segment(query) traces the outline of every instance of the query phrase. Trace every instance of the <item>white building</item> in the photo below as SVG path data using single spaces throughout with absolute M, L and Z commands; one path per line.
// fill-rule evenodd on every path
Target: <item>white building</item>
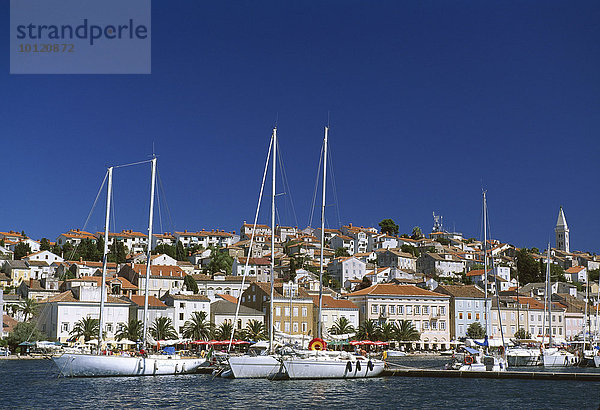
M 322 300 L 322 324 L 324 333 L 331 333 L 330 330 L 333 325 L 342 317 L 346 318 L 351 326 L 356 330 L 357 332 L 360 324 L 359 319 L 359 307 L 349 300 L 345 299 L 336 299 L 328 295 L 323 295 Z M 314 317 L 318 317 L 319 300 L 319 296 L 312 296 L 315 307 Z
M 180 335 L 182 335 L 185 322 L 189 320 L 194 312 L 205 312 L 207 316 L 207 321 L 210 316 L 210 300 L 208 297 L 198 294 L 194 294 L 190 292 L 184 292 L 186 293 L 174 294 L 166 294 L 161 300 L 168 306 L 173 307 L 174 311 L 173 325 Z
M 331 278 L 337 280 L 341 287 L 349 280 L 355 279 L 362 280 L 366 273 L 366 264 L 362 261 L 352 256 L 350 257 L 339 257 L 332 260 L 327 266 L 327 270 Z

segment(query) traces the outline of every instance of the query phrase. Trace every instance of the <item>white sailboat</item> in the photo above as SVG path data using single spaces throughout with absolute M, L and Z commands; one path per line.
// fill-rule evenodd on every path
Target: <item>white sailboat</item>
M 228 363 L 231 370 L 231 375 L 235 378 L 268 378 L 273 377 L 282 370 L 281 363 L 278 356 L 274 354 L 273 315 L 274 282 L 275 236 L 275 207 L 276 185 L 277 129 L 274 127 L 271 140 L 272 148 L 272 185 L 271 208 L 271 265 L 270 288 L 270 303 L 269 344 L 268 348 L 262 352 L 264 354 L 247 354 L 239 356 L 230 355 L 228 359 Z M 253 232 L 251 238 L 250 250 L 252 248 L 252 244 L 254 237 L 260 205 L 268 163 L 267 158 L 259 200 L 255 216 Z M 244 276 L 241 289 L 243 289 L 245 279 L 248 268 L 248 257 L 244 272 Z M 239 297 L 234 323 L 237 323 L 237 317 L 241 300 L 241 296 Z
M 546 304 L 545 309 L 547 314 L 548 328 L 544 326 L 543 335 L 547 329 L 549 337 L 548 342 L 548 348 L 543 350 L 542 355 L 543 367 L 566 367 L 576 364 L 577 358 L 571 353 L 563 349 L 559 349 L 552 346 L 552 303 L 551 299 L 552 292 L 551 288 L 550 267 L 550 244 L 548 242 L 546 272 L 546 283 L 545 298 Z
M 112 187 L 112 179 L 113 167 L 108 167 L 107 198 L 103 263 L 101 289 L 100 318 L 99 323 L 98 354 L 88 354 L 66 353 L 52 358 L 54 362 L 63 376 L 68 377 L 134 376 L 167 375 L 193 373 L 207 361 L 203 358 L 182 358 L 177 355 L 155 355 L 135 357 L 129 356 L 115 356 L 101 355 L 104 332 L 104 303 L 106 296 L 106 272 L 108 253 L 108 244 L 109 240 L 108 233 Z M 147 330 L 148 296 L 150 269 L 154 197 L 156 174 L 156 156 L 151 160 L 152 166 L 152 174 L 150 208 L 148 235 L 147 264 L 145 284 L 145 290 L 143 347 L 147 344 Z
M 384 371 L 385 362 L 378 360 L 355 355 L 345 352 L 334 352 L 314 350 L 310 351 L 296 352 L 290 355 L 286 355 L 281 358 L 289 379 L 318 379 L 341 378 L 354 378 L 377 377 Z M 320 281 L 318 318 L 318 338 L 322 338 L 322 320 L 323 266 L 324 235 L 326 184 L 327 154 L 327 147 L 329 127 L 325 127 L 323 158 L 323 173 L 321 219 L 321 248 L 320 271 L 319 277 Z

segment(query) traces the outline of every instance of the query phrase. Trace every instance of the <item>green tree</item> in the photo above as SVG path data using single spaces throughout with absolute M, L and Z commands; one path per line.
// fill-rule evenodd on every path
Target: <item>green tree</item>
M 99 320 L 91 317 L 87 317 L 79 320 L 75 325 L 71 331 L 70 335 L 76 338 L 84 337 L 84 341 L 88 341 L 93 338 L 97 338 L 99 334 Z
M 415 226 L 412 231 L 411 237 L 413 240 L 417 240 L 423 238 L 423 235 L 420 227 L 419 226 Z
M 207 340 L 211 337 L 212 333 L 212 324 L 207 319 L 206 312 L 202 311 L 197 311 L 192 313 L 190 319 L 185 322 L 183 329 L 183 337 L 188 338 L 195 340 Z
M 409 253 L 418 258 L 420 255 L 420 250 L 415 247 L 411 245 L 405 244 L 404 243 L 401 247 L 402 252 Z
M 539 267 L 534 258 L 530 254 L 526 248 L 521 248 L 517 254 L 517 268 L 519 275 L 519 280 L 521 285 L 534 282 L 538 282 L 543 281 L 543 277 L 540 273 Z
M 170 340 L 177 339 L 178 337 L 177 333 L 172 323 L 171 319 L 167 317 L 162 316 L 155 319 L 150 329 L 150 333 L 155 340 Z
M 18 322 L 9 334 L 7 339 L 8 345 L 12 347 L 10 348 L 14 351 L 20 343 L 28 341 L 30 342 L 42 340 L 45 338 L 45 335 L 37 328 L 35 323 L 31 322 Z
M 394 339 L 396 335 L 398 330 L 396 324 L 394 323 L 390 323 L 386 322 L 380 326 L 380 340 L 385 341 L 389 341 Z
M 468 326 L 466 334 L 468 338 L 475 339 L 480 339 L 485 338 L 486 334 L 485 330 L 479 322 L 473 322 Z
M 255 341 L 267 340 L 268 336 L 267 329 L 261 321 L 257 320 L 250 320 L 246 325 L 243 332 L 244 338 L 248 340 Z
M 596 269 L 594 270 L 590 270 L 589 273 L 589 277 L 590 281 L 598 281 L 600 276 L 600 269 Z
M 20 307 L 20 311 L 23 313 L 24 317 L 24 321 L 26 321 L 30 318 L 31 318 L 35 317 L 37 313 L 39 308 L 37 302 L 33 299 L 29 298 L 25 298 L 23 306 Z
M 330 333 L 334 335 L 339 335 L 353 333 L 357 331 L 355 329 L 346 317 L 341 316 L 337 319 L 329 330 Z
M 335 258 L 340 257 L 349 257 L 350 255 L 346 249 L 342 247 L 335 249 L 335 253 L 334 256 Z
M 74 255 L 74 249 L 73 245 L 69 242 L 67 242 L 63 245 L 62 249 L 62 253 L 64 258 L 67 260 L 71 259 Z
M 529 339 L 531 338 L 531 334 L 521 327 L 520 329 L 515 332 L 514 337 L 517 339 Z
M 48 239 L 46 238 L 42 238 L 40 241 L 40 251 L 50 251 L 51 249 L 50 243 Z
M 118 341 L 125 339 L 132 341 L 138 341 L 142 339 L 143 325 L 141 321 L 136 319 L 132 319 L 126 324 L 120 322 L 120 328 L 115 336 Z
M 372 286 L 372 281 L 366 276 L 365 275 L 362 279 L 361 283 L 358 286 L 356 290 L 359 290 L 368 288 Z
M 161 244 L 157 246 L 156 246 L 152 252 L 152 254 L 165 254 L 177 260 L 176 255 L 177 257 L 175 246 L 170 245 L 166 244 Z
M 386 234 L 389 235 L 397 235 L 399 231 L 399 227 L 393 220 L 388 218 L 381 221 L 379 224 L 381 232 Z
M 56 255 L 60 255 L 59 256 L 63 253 L 62 249 L 59 245 L 55 243 L 52 247 L 51 251 Z
M 374 320 L 365 320 L 360 324 L 359 329 L 357 333 L 357 338 L 365 340 L 375 340 L 379 338 L 380 331 L 378 323 Z
M 231 274 L 232 269 L 233 259 L 229 254 L 225 252 L 221 252 L 212 246 L 208 248 L 211 250 L 210 259 L 207 270 L 210 274 L 214 274 L 218 272 L 224 272 L 228 275 Z
M 446 246 L 450 244 L 450 240 L 446 238 L 440 237 L 438 237 L 435 241 L 441 244 L 442 245 Z
M 216 329 L 215 334 L 215 338 L 219 340 L 230 340 L 233 329 L 233 324 L 226 322 L 224 322 Z
M 23 241 L 15 245 L 14 252 L 14 258 L 15 260 L 19 260 L 31 253 L 31 249 L 29 244 Z
M 403 341 L 415 341 L 420 340 L 420 335 L 410 320 L 401 320 L 397 327 L 397 331 L 395 336 L 396 340 Z
M 198 285 L 194 279 L 191 275 L 186 275 L 184 278 L 184 285 L 188 291 L 193 291 L 194 294 L 197 294 L 199 291 Z
M 108 258 L 109 262 L 121 263 L 125 262 L 128 251 L 126 247 L 122 241 L 114 240 L 112 245 L 110 247 L 110 252 Z
M 182 243 L 178 240 L 176 244 L 176 254 L 175 258 L 179 261 L 183 261 L 187 260 L 187 255 L 184 248 Z
M 25 233 L 23 229 L 21 233 L 21 234 L 24 239 L 28 239 L 28 237 Z

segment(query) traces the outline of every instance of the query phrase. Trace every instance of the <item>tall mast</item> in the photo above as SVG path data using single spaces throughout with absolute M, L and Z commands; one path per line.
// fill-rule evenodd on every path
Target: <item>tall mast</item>
M 275 277 L 274 273 L 275 261 L 275 212 L 276 180 L 276 164 L 277 142 L 277 129 L 276 126 L 273 130 L 272 177 L 272 187 L 271 210 L 271 227 L 272 231 L 271 238 L 271 264 L 270 287 L 270 352 L 273 353 L 274 349 L 274 333 L 273 329 L 274 321 L 273 317 L 274 309 L 274 281 Z M 290 313 L 290 323 L 291 321 L 291 311 Z
M 487 209 L 486 196 L 486 192 L 484 189 L 483 194 L 483 218 L 484 240 L 484 244 L 483 248 L 484 252 L 484 302 L 485 332 L 486 336 L 489 336 L 488 323 L 488 311 L 487 306 L 488 300 L 487 296 L 488 292 L 487 257 Z
M 100 352 L 104 334 L 104 316 L 105 292 L 106 273 L 107 269 L 108 249 L 109 222 L 112 191 L 112 177 L 113 167 L 108 167 L 107 199 L 106 204 L 105 227 L 104 242 L 102 271 L 101 294 L 101 298 L 99 320 L 98 355 Z
M 547 289 L 546 291 L 548 303 L 548 313 L 549 335 L 549 347 L 553 346 L 552 345 L 552 315 L 551 288 L 550 265 L 550 243 L 548 243 L 547 256 L 546 276 L 547 280 Z
M 327 147 L 328 139 L 328 132 L 329 128 L 327 125 L 325 128 L 323 155 L 323 172 L 322 195 L 321 218 L 321 250 L 320 254 L 319 289 L 319 299 L 318 322 L 318 337 L 322 338 L 322 308 L 323 286 L 324 247 L 324 239 L 325 235 L 324 231 L 325 223 L 325 209 L 326 191 L 327 157 L 328 145 Z
M 146 267 L 145 288 L 144 310 L 143 331 L 143 346 L 145 349 L 147 344 L 148 312 L 149 286 L 150 277 L 152 233 L 153 221 L 154 196 L 155 188 L 156 172 L 157 158 L 153 157 L 152 161 L 151 182 L 150 208 L 149 211 L 148 237 L 147 252 L 147 262 Z
M 589 329 L 588 307 L 589 299 L 589 274 L 586 273 L 586 296 L 585 301 L 584 326 L 584 334 L 582 350 L 585 351 L 585 347 L 587 339 L 587 333 Z

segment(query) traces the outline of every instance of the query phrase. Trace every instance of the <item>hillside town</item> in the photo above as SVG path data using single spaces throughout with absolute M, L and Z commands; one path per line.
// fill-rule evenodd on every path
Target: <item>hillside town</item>
M 548 250 L 519 248 L 499 240 L 482 241 L 444 230 L 439 218 L 434 218 L 434 228 L 426 235 L 416 226 L 410 234 L 399 234 L 397 225 L 390 219 L 383 220 L 378 228 L 348 225 L 326 230 L 281 226 L 254 225 L 243 222 L 239 231 L 205 230 L 167 232 L 153 235 L 150 244 L 145 234 L 129 230 L 109 234 L 106 286 L 106 340 L 119 340 L 131 325 L 143 318 L 147 250 L 150 245 L 149 320 L 155 330 L 161 323 L 169 328 L 168 336 L 175 339 L 193 336 L 185 328 L 200 316 L 215 332 L 210 336 L 228 338 L 228 329 L 248 329 L 260 322 L 263 329 L 270 321 L 270 275 L 273 262 L 275 280 L 273 322 L 275 333 L 310 337 L 317 334 L 319 297 L 319 269 L 323 263 L 322 328 L 325 334 L 376 333 L 379 339 L 411 341 L 406 348 L 420 350 L 448 350 L 454 341 L 483 336 L 476 333 L 490 317 L 489 338 L 535 339 L 550 333 L 557 342 L 577 340 L 586 332 L 585 313 L 597 316 L 600 256 L 570 249 L 569 227 L 562 206 L 555 227 L 555 245 Z M 103 233 L 71 229 L 52 240 L 34 240 L 16 231 L 0 232 L 0 291 L 2 339 L 9 340 L 21 323 L 34 323 L 38 338 L 72 344 L 81 339 L 87 321 L 98 319 L 102 280 Z M 546 263 L 550 263 L 552 328 L 544 321 Z M 597 333 L 597 319 L 587 322 L 587 333 Z M 275 253 L 271 253 L 271 235 L 275 239 Z M 322 234 L 326 241 L 322 254 L 320 239 Z M 398 329 L 409 330 L 399 336 Z

